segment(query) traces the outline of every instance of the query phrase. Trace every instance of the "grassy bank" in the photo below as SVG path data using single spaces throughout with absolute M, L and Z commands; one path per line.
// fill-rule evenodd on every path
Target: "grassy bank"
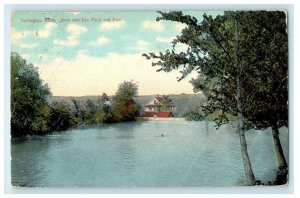
M 190 112 L 184 115 L 183 117 L 187 120 L 192 121 L 192 120 L 197 121 L 214 121 L 218 119 L 222 114 L 222 112 L 220 111 L 215 111 L 215 112 L 206 116 L 199 114 L 201 113 L 195 112 Z M 228 113 L 225 113 L 225 115 L 229 121 L 235 121 L 237 119 L 236 116 L 233 115 Z

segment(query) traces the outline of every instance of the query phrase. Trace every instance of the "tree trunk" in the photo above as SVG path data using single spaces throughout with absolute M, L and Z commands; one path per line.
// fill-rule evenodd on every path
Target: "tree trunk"
M 237 110 L 238 122 L 237 127 L 239 135 L 241 149 L 241 153 L 242 155 L 245 174 L 247 185 L 251 186 L 255 185 L 255 179 L 251 165 L 249 155 L 248 156 L 247 144 L 245 136 L 245 132 L 243 128 L 243 118 L 241 100 L 241 85 L 240 76 L 241 72 L 239 60 L 239 43 L 238 26 L 237 15 L 235 18 L 235 29 L 236 49 L 235 59 L 236 75 L 236 79 L 237 93 L 236 97 L 237 105 Z
M 255 179 L 254 174 L 252 169 L 250 160 L 247 148 L 247 144 L 245 136 L 245 132 L 242 128 L 242 117 L 243 119 L 242 113 L 238 113 L 238 129 L 240 142 L 242 158 L 243 158 L 243 162 L 245 174 L 247 185 L 251 186 L 255 185 L 256 180 Z
M 244 168 L 247 185 L 251 186 L 255 185 L 256 180 L 255 179 L 254 174 L 252 169 L 250 160 L 247 148 L 247 144 L 245 135 L 245 131 L 243 129 L 243 117 L 240 99 L 240 85 L 239 78 L 237 75 L 237 102 L 238 118 L 238 122 L 237 127 L 239 135 L 241 149 L 241 153 L 242 155 Z
M 272 126 L 272 132 L 274 144 L 277 158 L 279 165 L 280 168 L 287 168 L 287 166 L 288 166 L 285 158 L 284 155 L 280 140 L 279 135 L 279 131 L 277 126 Z

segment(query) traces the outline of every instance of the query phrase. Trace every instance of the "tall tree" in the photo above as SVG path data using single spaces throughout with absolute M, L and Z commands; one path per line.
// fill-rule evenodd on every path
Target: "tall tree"
M 195 90 L 201 90 L 207 95 L 208 105 L 204 107 L 205 116 L 217 111 L 222 111 L 216 121 L 218 126 L 228 122 L 228 113 L 238 116 L 238 128 L 247 184 L 250 185 L 255 185 L 255 180 L 247 150 L 247 145 L 245 137 L 245 131 L 250 125 L 249 123 L 258 127 L 259 125 L 250 119 L 251 113 L 255 107 L 253 98 L 258 99 L 258 87 L 267 93 L 267 89 L 261 81 L 263 75 L 273 75 L 262 69 L 261 64 L 273 71 L 277 70 L 267 64 L 264 58 L 257 54 L 256 46 L 263 45 L 274 38 L 269 35 L 260 35 L 263 22 L 261 17 L 267 18 L 277 14 L 282 16 L 282 12 L 225 12 L 223 16 L 219 16 L 215 17 L 204 15 L 202 22 L 198 23 L 197 19 L 181 12 L 171 12 L 167 13 L 159 12 L 162 16 L 157 18 L 157 20 L 168 20 L 187 24 L 186 28 L 182 30 L 182 34 L 172 41 L 173 45 L 172 51 L 168 50 L 164 53 L 154 54 L 156 53 L 142 54 L 149 59 L 159 59 L 151 65 L 160 67 L 157 71 L 164 71 L 168 72 L 174 69 L 182 68 L 182 75 L 179 79 L 179 81 L 192 71 L 195 70 L 199 73 L 198 79 L 191 80 Z M 176 45 L 179 43 L 185 44 L 189 46 L 186 52 L 176 52 Z M 259 47 L 258 49 L 267 53 L 268 48 Z M 267 104 L 262 107 L 270 110 Z M 275 114 L 286 110 L 279 107 L 280 111 Z M 287 53 L 283 46 L 282 53 Z M 287 98 L 283 97 L 283 101 L 286 103 Z M 269 23 L 274 25 L 274 19 Z M 250 120 L 244 125 L 244 120 Z M 281 94 L 278 89 L 276 94 Z M 266 100 L 262 97 L 260 101 Z M 277 44 L 274 41 L 273 46 Z M 282 92 L 286 93 L 287 89 Z M 252 117 L 253 120 L 258 118 Z M 272 62 L 276 61 L 276 57 Z M 254 32 L 257 34 L 250 34 Z
M 239 21 L 243 24 L 239 26 L 240 44 L 239 53 L 242 58 L 243 71 L 241 75 L 242 79 L 242 84 L 245 90 L 244 93 L 246 97 L 243 100 L 243 114 L 246 121 L 244 128 L 247 129 L 253 128 L 258 129 L 265 129 L 270 127 L 272 130 L 276 154 L 280 168 L 287 168 L 287 163 L 285 159 L 279 137 L 279 127 L 288 126 L 288 44 L 286 16 L 285 12 L 250 11 L 245 12 L 239 12 Z M 192 79 L 195 91 L 203 90 L 207 95 L 213 88 L 215 80 L 211 80 L 200 74 L 197 79 Z
M 49 122 L 48 118 L 50 113 L 50 108 L 47 102 L 48 98 L 51 94 L 50 90 L 47 85 L 43 83 L 39 76 L 37 69 L 31 64 L 27 64 L 25 60 L 16 53 L 12 53 L 11 56 L 11 134 L 13 137 L 18 136 L 23 136 L 29 134 L 43 134 L 49 131 L 48 126 Z
M 243 162 L 244 162 L 245 174 L 247 181 L 248 185 L 253 185 L 255 180 L 255 179 L 251 165 L 250 160 L 247 149 L 247 144 L 245 136 L 245 131 L 243 128 L 243 109 L 242 105 L 243 105 L 241 96 L 242 86 L 241 78 L 242 68 L 240 62 L 240 49 L 239 30 L 238 13 L 236 13 L 234 17 L 234 26 L 235 48 L 235 52 L 234 56 L 236 72 L 235 78 L 236 82 L 236 97 L 235 97 L 237 105 L 237 129 L 239 133 Z
M 287 163 L 284 156 L 279 136 L 279 127 L 288 126 L 288 42 L 286 16 L 285 12 L 250 12 L 241 14 L 241 20 L 247 20 L 250 22 L 243 25 L 244 38 L 242 54 L 252 54 L 252 59 L 248 63 L 253 65 L 251 67 L 253 77 L 249 79 L 247 85 L 249 90 L 251 90 L 251 97 L 244 109 L 245 118 L 257 129 L 265 129 L 270 127 L 272 131 L 276 154 L 280 168 L 287 168 Z M 252 27 L 254 23 L 255 28 Z
M 137 84 L 132 81 L 124 81 L 123 83 L 119 85 L 118 89 L 113 99 L 112 113 L 114 118 L 116 122 L 126 121 L 130 121 L 135 120 L 138 115 L 139 117 L 141 106 L 134 101 L 134 97 L 137 96 L 138 92 L 138 88 Z
M 188 26 L 182 31 L 182 35 L 173 40 L 173 47 L 172 51 L 167 50 L 165 53 L 160 52 L 158 56 L 154 53 L 144 54 L 147 58 L 159 59 L 160 60 L 152 65 L 161 67 L 158 71 L 163 70 L 167 72 L 176 69 L 183 65 L 182 75 L 178 80 L 182 79 L 194 69 L 200 73 L 205 85 L 211 84 L 211 89 L 208 93 L 208 105 L 204 108 L 207 115 L 219 110 L 222 112 L 217 120 L 217 125 L 227 124 L 228 120 L 225 113 L 228 112 L 238 116 L 238 124 L 237 124 L 244 167 L 246 180 L 248 185 L 255 185 L 255 178 L 252 169 L 247 149 L 247 145 L 242 123 L 243 115 L 241 111 L 241 83 L 240 78 L 241 72 L 239 52 L 239 46 L 237 21 L 234 13 L 228 12 L 223 16 L 217 16 L 215 19 L 211 16 L 203 15 L 204 19 L 200 24 L 195 17 L 185 15 L 181 12 L 172 12 L 166 13 L 160 12 L 162 16 L 157 18 L 157 20 L 169 20 L 184 23 Z M 186 52 L 176 53 L 175 48 L 177 43 L 182 43 L 189 46 Z

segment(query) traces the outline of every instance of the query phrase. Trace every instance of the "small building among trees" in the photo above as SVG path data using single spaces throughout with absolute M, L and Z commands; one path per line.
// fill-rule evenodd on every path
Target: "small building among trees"
M 174 112 L 176 108 L 174 104 L 172 104 L 172 100 L 167 96 L 162 96 L 161 98 L 158 94 L 156 97 L 145 105 L 145 112 L 143 116 L 144 117 L 160 117 L 162 118 L 173 117 L 173 112 Z

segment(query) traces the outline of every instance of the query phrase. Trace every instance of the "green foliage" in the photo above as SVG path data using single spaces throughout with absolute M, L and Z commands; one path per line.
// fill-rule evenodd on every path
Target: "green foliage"
M 134 102 L 134 100 L 127 100 L 124 98 L 118 98 L 120 99 L 116 100 L 112 109 L 112 112 L 113 118 L 115 122 L 120 122 L 136 120 L 134 119 L 139 116 L 139 113 L 141 109 L 140 105 Z
M 99 100 L 99 105 L 95 105 L 94 102 L 89 99 L 84 106 L 80 105 L 79 101 L 72 99 L 73 107 L 71 113 L 72 114 L 70 118 L 72 122 L 71 121 L 72 126 L 81 125 L 87 125 L 99 123 L 107 123 L 118 122 L 131 121 L 135 119 L 139 114 L 141 108 L 133 99 L 137 94 L 138 89 L 136 84 L 131 81 L 126 81 L 119 85 L 118 90 L 113 98 L 113 104 L 111 104 L 108 97 L 106 93 L 103 93 Z
M 243 115 L 248 121 L 244 129 L 255 128 L 266 128 L 275 124 L 279 126 L 286 126 L 288 112 L 287 101 L 288 91 L 287 84 L 288 80 L 287 59 L 287 40 L 286 17 L 285 12 L 273 11 L 240 11 L 238 12 L 225 12 L 224 15 L 215 17 L 204 15 L 203 21 L 199 22 L 195 17 L 185 15 L 181 12 L 159 12 L 162 16 L 157 18 L 157 20 L 163 20 L 174 21 L 186 24 L 188 26 L 172 41 L 173 49 L 165 52 L 142 54 L 148 59 L 158 60 L 151 65 L 158 67 L 157 71 L 164 71 L 168 72 L 174 69 L 181 69 L 182 76 L 178 79 L 179 81 L 188 75 L 191 71 L 196 70 L 199 74 L 197 78 L 190 80 L 194 87 L 194 91 L 201 91 L 207 95 L 208 105 L 204 107 L 204 114 L 209 115 L 215 112 L 222 111 L 216 124 L 221 125 L 227 123 L 229 120 L 227 115 L 235 115 L 239 112 L 237 109 L 237 78 L 239 78 L 240 99 Z M 176 53 L 176 47 L 179 43 L 188 45 L 187 51 Z M 238 38 L 236 38 L 234 29 L 235 19 L 238 24 Z M 236 62 L 238 62 L 238 69 Z
M 31 128 L 32 126 L 32 131 L 34 131 L 34 134 L 42 135 L 48 133 L 51 129 L 49 127 L 49 119 L 51 112 L 51 110 L 48 105 L 46 105 L 41 108 L 43 109 L 40 109 L 40 116 L 37 117 L 33 120 L 32 121 Z
M 206 116 L 205 119 L 205 120 L 210 121 L 214 121 L 218 120 L 223 113 L 220 111 L 216 111 L 218 112 L 215 112 Z M 230 114 L 225 112 L 224 114 L 226 118 L 227 119 L 229 120 L 227 121 L 235 121 L 237 120 L 236 116 Z
M 124 81 L 123 83 L 119 84 L 118 89 L 114 97 L 115 101 L 116 100 L 119 98 L 132 99 L 132 98 L 137 96 L 138 94 L 138 85 L 132 81 Z
M 112 112 L 111 111 L 111 107 L 107 108 L 107 106 L 101 106 L 103 107 L 99 107 L 96 113 L 96 122 L 99 123 L 110 123 L 114 121 L 113 118 Z
M 185 119 L 191 121 L 204 121 L 202 120 L 209 121 L 218 121 L 218 120 L 223 113 L 221 111 L 217 111 L 213 113 L 208 115 L 204 115 L 203 112 L 199 112 L 193 111 L 194 112 L 190 112 L 184 115 Z M 237 120 L 236 116 L 232 115 L 228 113 L 224 113 L 228 121 L 235 121 Z
M 97 110 L 95 117 L 96 116 L 95 120 L 96 118 L 96 123 L 102 123 L 106 122 L 107 114 L 104 108 L 103 107 L 99 107 Z
M 188 25 L 173 41 L 173 49 L 165 52 L 142 54 L 148 59 L 158 60 L 151 65 L 159 67 L 158 71 L 170 72 L 172 70 L 181 68 L 181 76 L 178 80 L 183 79 L 195 69 L 198 73 L 198 78 L 191 81 L 195 91 L 202 91 L 207 97 L 207 105 L 203 107 L 204 116 L 208 116 L 216 112 L 222 112 L 215 119 L 216 125 L 220 126 L 229 122 L 229 115 L 237 115 L 237 126 L 239 134 L 247 185 L 255 185 L 255 179 L 250 163 L 244 131 L 251 128 L 263 128 L 272 127 L 273 131 L 282 126 L 288 125 L 288 110 L 287 106 L 288 96 L 287 84 L 288 80 L 287 59 L 287 37 L 286 16 L 284 12 L 274 11 L 239 11 L 235 12 L 225 12 L 224 15 L 215 17 L 204 15 L 201 23 L 196 18 L 179 12 L 158 12 L 162 15 L 156 19 L 179 22 Z M 283 159 L 281 148 L 279 137 L 275 138 L 274 131 L 273 135 L 278 159 Z M 184 44 L 188 46 L 187 51 L 177 53 L 175 48 L 179 44 Z M 278 160 L 285 167 L 284 160 Z
M 46 100 L 51 96 L 47 83 L 45 86 L 40 78 L 36 68 L 32 65 L 26 64 L 26 60 L 22 59 L 18 54 L 12 52 L 11 57 L 11 135 L 14 137 L 36 134 L 41 135 L 54 131 L 62 131 L 74 126 L 101 123 L 119 122 L 135 120 L 139 113 L 141 108 L 133 99 L 137 94 L 138 88 L 136 84 L 131 81 L 126 81 L 119 85 L 119 88 L 114 97 L 113 109 L 110 105 L 108 97 L 104 92 L 100 98 L 100 105 L 96 106 L 91 100 L 87 100 L 86 105 L 82 107 L 77 99 L 72 99 L 72 109 L 69 104 L 61 102 L 53 102 L 50 106 Z
M 75 125 L 76 125 L 74 118 L 75 118 L 72 113 L 69 105 L 65 103 L 61 102 L 62 103 L 54 102 L 53 102 L 51 106 L 50 123 L 51 123 L 50 127 L 51 131 L 61 131 L 66 130 L 71 127 Z
M 78 125 L 82 124 L 85 118 L 85 114 L 84 109 L 80 106 L 80 102 L 77 100 L 73 98 L 71 101 L 72 101 L 73 105 L 73 109 L 72 113 L 74 116 L 74 123 L 76 123 Z
M 97 110 L 95 105 L 89 98 L 86 103 L 85 112 L 85 116 L 84 123 L 87 124 L 95 124 L 96 122 L 96 110 Z
M 218 16 L 214 19 L 210 16 L 203 15 L 204 20 L 199 23 L 197 19 L 188 15 L 185 15 L 181 12 L 161 13 L 162 17 L 160 17 L 156 20 L 169 20 L 184 23 L 188 26 L 182 30 L 182 34 L 172 41 L 173 45 L 172 51 L 168 50 L 164 53 L 154 54 L 156 53 L 142 54 L 148 59 L 158 59 L 158 61 L 151 63 L 155 66 L 159 67 L 158 71 L 164 71 L 168 72 L 174 69 L 182 69 L 181 72 L 182 76 L 178 79 L 179 81 L 188 75 L 191 71 L 195 70 L 199 73 L 198 78 L 191 81 L 194 86 L 195 91 L 202 91 L 207 95 L 208 105 L 204 107 L 204 116 L 207 116 L 217 111 L 226 112 L 232 114 L 236 114 L 236 102 L 235 98 L 236 88 L 236 69 L 234 61 L 235 47 L 235 41 L 233 33 L 233 24 L 230 17 L 226 16 Z M 181 43 L 189 46 L 186 52 L 176 52 L 176 46 Z M 227 119 L 220 119 L 217 124 L 220 125 L 226 123 Z M 219 117 L 224 118 L 224 114 Z
M 47 99 L 51 94 L 47 84 L 43 84 L 42 80 L 40 78 L 36 68 L 32 65 L 25 62 L 27 61 L 23 59 L 17 54 L 12 52 L 11 57 L 11 134 L 13 137 L 22 136 L 29 134 L 43 134 L 49 132 L 48 123 L 48 117 L 50 113 L 50 109 L 47 102 Z
M 202 121 L 206 118 L 202 115 L 201 114 L 201 113 L 193 111 L 188 113 L 187 113 L 184 115 L 183 116 L 186 120 L 191 121 Z
M 139 104 L 136 103 L 133 99 L 136 95 L 137 97 L 138 89 L 137 84 L 131 81 L 125 81 L 121 84 L 120 84 L 118 89 L 114 97 L 113 98 L 113 103 L 112 110 L 113 120 L 116 122 L 130 121 L 134 120 L 139 116 L 141 108 Z
M 165 111 L 169 111 L 170 109 L 169 105 L 173 104 L 172 103 L 172 99 L 171 98 L 170 99 L 168 95 L 164 95 L 161 97 L 162 99 L 159 104 L 158 107 L 158 111 L 164 112 Z M 159 97 L 159 95 L 156 96 Z
M 243 27 L 243 32 L 244 41 L 241 46 L 242 52 L 244 54 L 250 54 L 251 60 L 249 62 L 252 66 L 244 72 L 251 72 L 253 77 L 247 79 L 247 84 L 245 83 L 249 96 L 244 107 L 244 114 L 248 121 L 257 129 L 262 129 L 270 127 L 279 128 L 283 126 L 288 126 L 288 42 L 286 16 L 285 12 L 260 12 L 253 14 L 254 13 L 247 14 L 252 16 L 249 24 Z M 246 16 L 241 16 L 242 20 L 247 20 Z M 255 24 L 255 28 L 251 27 Z

